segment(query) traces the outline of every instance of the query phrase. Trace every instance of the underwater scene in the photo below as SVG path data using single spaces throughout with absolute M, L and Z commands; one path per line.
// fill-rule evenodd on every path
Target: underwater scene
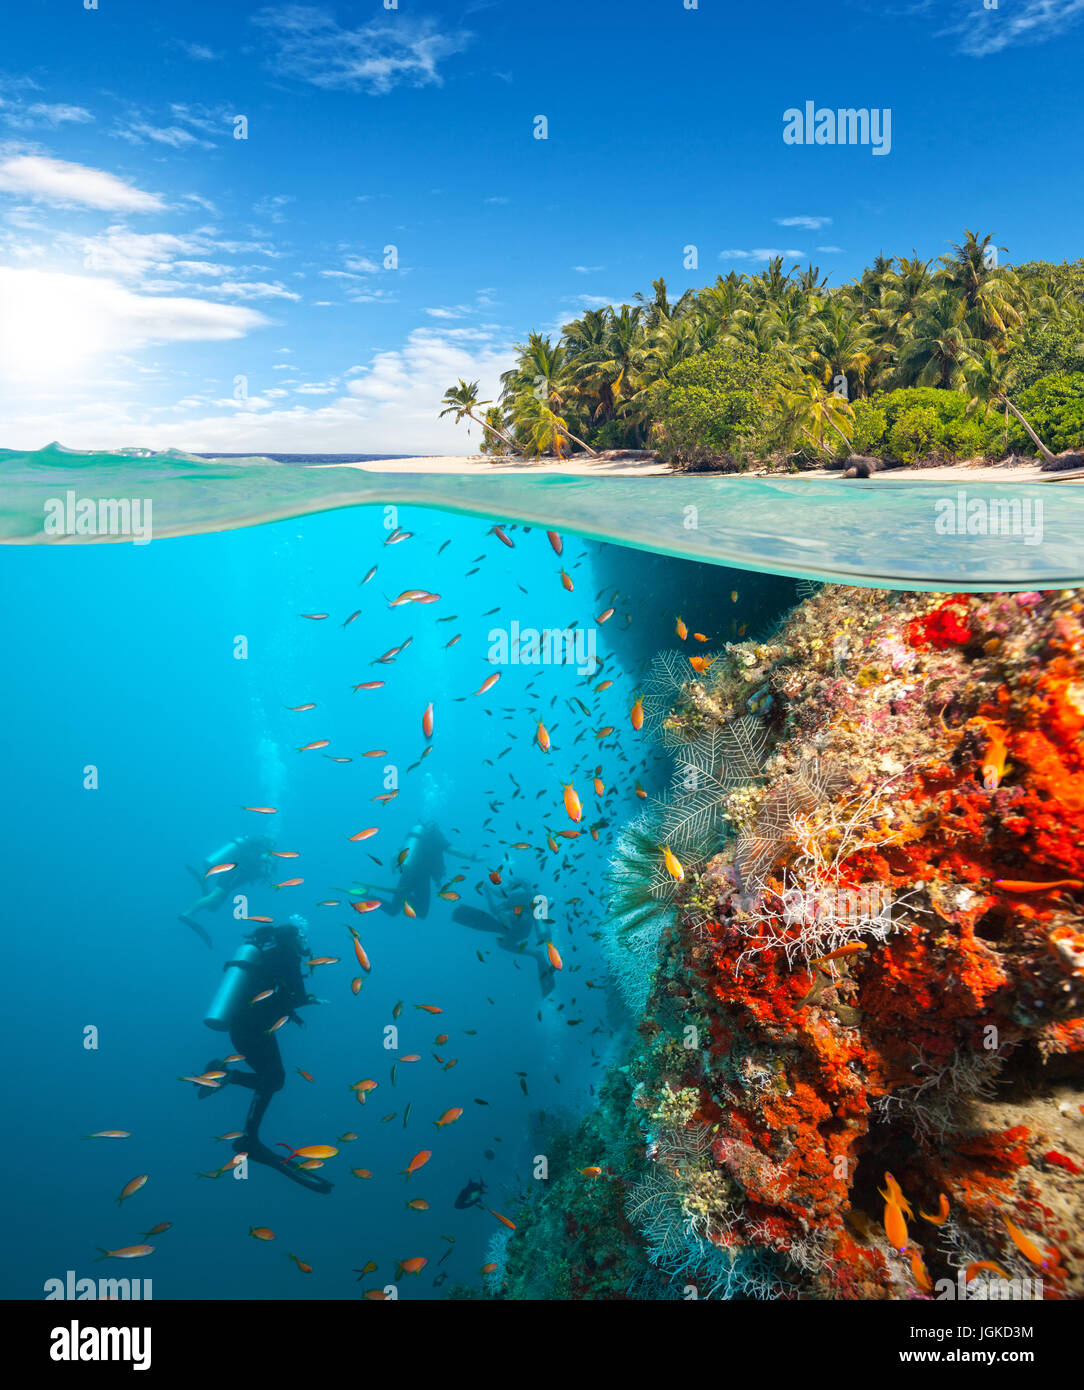
M 906 1300 L 1081 1297 L 1084 1019 L 1084 593 L 1070 586 L 975 592 L 859 586 L 760 572 L 586 538 L 564 527 L 430 506 L 370 503 L 151 545 L 78 543 L 0 550 L 6 680 L 7 895 L 13 999 L 4 1017 L 8 1132 L 33 1137 L 35 1160 L 6 1145 L 7 1298 L 106 1298 L 100 1278 L 154 1300 Z

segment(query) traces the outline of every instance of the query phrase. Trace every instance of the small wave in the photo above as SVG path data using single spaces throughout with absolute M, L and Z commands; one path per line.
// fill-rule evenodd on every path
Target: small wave
M 906 589 L 966 588 L 976 590 L 1071 587 L 1084 583 L 1084 487 L 1025 484 L 984 484 L 941 480 L 889 486 L 884 479 L 841 485 L 839 480 L 770 479 L 729 476 L 598 478 L 549 474 L 531 477 L 382 473 L 326 464 L 327 456 L 226 457 L 137 450 L 79 453 L 54 444 L 35 452 L 0 450 L 0 542 L 11 544 L 72 544 L 130 540 L 123 534 L 46 534 L 47 506 L 63 508 L 67 499 L 151 501 L 154 539 L 239 529 L 347 507 L 408 505 L 535 525 L 649 551 L 756 571 L 830 581 Z M 1025 506 L 1042 521 L 1035 534 L 942 534 L 936 527 L 939 506 L 962 493 L 987 504 Z M 358 461 L 381 456 L 357 454 Z

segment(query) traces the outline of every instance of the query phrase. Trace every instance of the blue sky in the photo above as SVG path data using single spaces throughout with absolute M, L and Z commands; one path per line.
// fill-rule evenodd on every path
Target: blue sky
M 876 252 L 939 255 L 970 226 L 1009 248 L 1009 260 L 1079 256 L 1081 115 L 1073 76 L 1081 67 L 1084 0 L 937 0 L 933 3 L 744 6 L 713 0 L 554 0 L 542 7 L 511 0 L 301 5 L 190 3 L 148 6 L 143 0 L 20 0 L 0 16 L 0 446 L 35 447 L 55 438 L 75 448 L 132 445 L 230 451 L 462 452 L 478 443 L 436 416 L 442 391 L 459 376 L 480 380 L 488 395 L 528 330 L 557 327 L 584 308 L 629 299 L 661 273 L 676 293 L 733 269 L 757 270 L 772 251 L 815 264 L 837 284 L 858 273 Z M 784 111 L 806 103 L 892 111 L 892 151 L 880 158 L 867 146 L 783 144 Z M 697 246 L 698 269 L 683 269 L 685 246 Z M 533 138 L 536 116 L 548 117 L 549 139 Z M 234 139 L 237 116 L 246 117 L 248 139 Z M 398 266 L 385 269 L 385 247 L 397 247 Z

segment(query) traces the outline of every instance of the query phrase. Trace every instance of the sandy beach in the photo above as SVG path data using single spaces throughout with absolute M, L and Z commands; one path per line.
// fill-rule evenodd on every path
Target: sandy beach
M 816 469 L 794 473 L 754 468 L 743 474 L 684 473 L 657 459 L 592 459 L 581 454 L 562 462 L 554 458 L 529 459 L 475 455 L 471 456 L 421 456 L 384 460 L 351 462 L 320 466 L 353 468 L 376 473 L 405 474 L 455 474 L 471 476 L 513 475 L 549 475 L 591 477 L 728 477 L 769 478 L 782 481 L 823 480 L 856 481 L 842 479 L 839 470 Z M 906 480 L 921 483 L 1019 483 L 1084 482 L 1084 470 L 1042 472 L 1037 461 L 996 464 L 967 462 L 929 468 L 891 468 L 877 474 L 870 481 Z

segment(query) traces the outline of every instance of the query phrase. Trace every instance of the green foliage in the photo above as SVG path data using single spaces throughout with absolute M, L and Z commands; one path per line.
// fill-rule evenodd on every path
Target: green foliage
M 910 464 L 935 452 L 939 441 L 940 421 L 937 412 L 930 407 L 912 406 L 898 414 L 888 433 L 887 444 L 889 455 L 906 464 Z
M 875 455 L 879 454 L 887 429 L 887 417 L 885 411 L 867 399 L 854 402 L 854 423 L 852 446 L 854 452 L 860 454 Z
M 1064 450 L 1084 448 L 1084 371 L 1044 377 L 1012 399 L 1047 446 L 1056 453 Z M 1036 448 L 1019 422 L 1010 416 L 1009 437 L 1010 447 L 1021 452 L 1036 453 Z
M 740 458 L 764 440 L 768 429 L 772 394 L 783 386 L 784 372 L 780 360 L 746 345 L 713 350 L 682 361 L 659 383 L 652 400 L 657 445 L 665 458 L 684 465 Z
M 1062 323 L 1030 324 L 1026 326 L 1010 355 L 1013 384 L 1017 392 L 1026 391 L 1045 376 L 1079 373 L 1084 370 L 1084 325 L 1079 321 Z

